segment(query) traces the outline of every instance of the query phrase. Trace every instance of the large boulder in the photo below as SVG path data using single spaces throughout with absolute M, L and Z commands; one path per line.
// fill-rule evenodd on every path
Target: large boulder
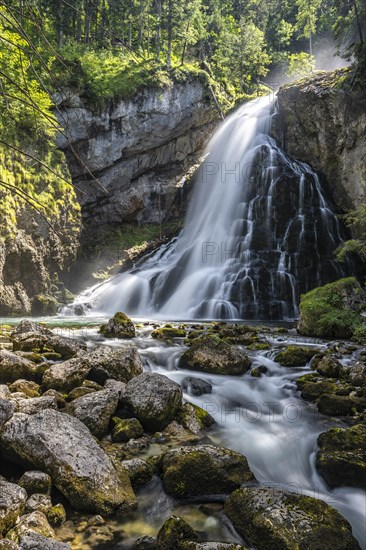
M 6 350 L 0 350 L 0 383 L 12 383 L 19 379 L 24 379 L 29 380 L 33 379 L 37 368 L 35 364 L 31 361 Z
M 18 324 L 14 330 L 11 335 L 12 338 L 16 339 L 19 335 L 32 332 L 34 333 L 37 332 L 41 334 L 52 335 L 52 331 L 48 329 L 45 326 L 30 319 L 24 319 Z
M 193 496 L 220 494 L 228 494 L 246 482 L 255 480 L 254 476 L 249 468 L 247 460 L 244 456 L 227 448 L 210 445 L 201 445 L 194 447 L 181 447 L 167 451 L 163 456 L 160 464 L 162 473 L 163 485 L 166 492 L 171 495 L 178 498 Z
M 31 415 L 35 414 L 46 409 L 51 409 L 58 410 L 57 399 L 53 396 L 42 396 L 38 398 L 32 398 L 18 399 L 14 400 L 15 408 L 15 412 Z
M 27 499 L 27 494 L 25 490 L 19 486 L 15 484 L 7 482 L 4 478 L 0 477 L 0 537 L 10 530 L 24 510 Z
M 118 392 L 111 389 L 105 389 L 82 396 L 72 401 L 66 410 L 86 425 L 94 436 L 100 439 L 107 433 L 110 421 L 112 417 L 115 413 L 119 402 L 119 396 Z
M 154 432 L 164 429 L 175 417 L 182 404 L 182 391 L 179 385 L 165 376 L 154 373 L 144 373 L 130 380 L 126 386 L 123 398 L 123 402 L 129 410 L 141 423 L 146 430 Z
M 248 371 L 251 365 L 251 361 L 247 354 L 234 346 L 223 341 L 216 337 L 209 336 L 205 336 L 196 340 L 188 350 L 184 352 L 180 359 L 179 367 L 188 369 L 216 374 L 231 375 L 240 375 Z
M 35 351 L 42 352 L 51 350 L 58 354 L 60 354 L 62 358 L 67 359 L 71 358 L 81 351 L 86 351 L 87 348 L 85 343 L 77 340 L 61 336 L 52 333 L 48 332 L 27 332 L 16 335 L 13 336 L 13 351 Z
M 330 487 L 347 486 L 352 486 L 366 488 L 366 424 L 359 424 L 348 429 L 332 428 L 318 436 L 318 443 L 319 449 L 316 460 L 316 465 L 318 470 L 324 478 L 326 482 Z
M 312 358 L 316 354 L 317 350 L 314 348 L 310 348 L 298 346 L 289 346 L 275 355 L 275 359 L 281 366 L 290 367 L 298 367 L 305 366 Z
M 53 539 L 44 536 L 34 532 L 26 535 L 21 536 L 19 544 L 19 550 L 70 550 L 71 546 L 67 543 L 63 543 Z
M 6 423 L 1 434 L 0 443 L 0 449 L 7 457 L 27 467 L 33 467 L 42 470 L 50 475 L 54 484 L 58 489 L 69 501 L 75 509 L 96 513 L 108 514 L 121 507 L 129 507 L 135 503 L 135 498 L 127 474 L 117 469 L 106 454 L 99 446 L 86 426 L 77 419 L 69 415 L 49 409 L 31 416 L 22 414 L 16 414 Z
M 88 358 L 87 354 L 79 354 L 79 355 L 62 363 L 54 364 L 43 373 L 42 384 L 45 389 L 52 389 L 67 393 L 82 384 L 89 372 L 91 367 Z
M 100 333 L 107 338 L 118 338 L 122 339 L 127 338 L 131 338 L 135 337 L 135 329 L 134 325 L 132 321 L 128 316 L 121 312 L 117 312 L 108 322 L 100 327 Z
M 157 547 L 161 550 L 171 550 L 176 547 L 179 550 L 183 549 L 186 541 L 194 541 L 198 540 L 198 535 L 189 524 L 179 517 L 171 515 L 164 523 L 157 535 Z
M 338 512 L 323 501 L 306 496 L 290 493 L 272 488 L 241 488 L 232 493 L 227 500 L 225 506 L 225 511 L 235 528 L 246 541 L 259 550 L 306 550 L 311 549 L 334 550 L 360 550 L 359 545 L 352 535 L 352 530 L 349 524 Z
M 91 366 L 90 378 L 103 385 L 107 379 L 112 379 L 126 383 L 143 372 L 143 366 L 140 355 L 137 348 L 130 346 L 116 349 L 104 346 L 100 346 L 88 356 L 88 360 Z

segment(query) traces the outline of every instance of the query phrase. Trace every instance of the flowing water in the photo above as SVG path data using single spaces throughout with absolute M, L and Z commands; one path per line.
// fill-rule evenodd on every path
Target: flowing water
M 344 272 L 334 259 L 333 252 L 342 240 L 341 229 L 337 218 L 324 195 L 317 176 L 308 165 L 289 158 L 278 146 L 270 135 L 274 104 L 266 97 L 242 106 L 221 125 L 208 145 L 206 159 L 198 173 L 184 228 L 176 239 L 161 248 L 136 268 L 88 290 L 80 295 L 75 305 L 93 313 L 101 312 L 111 314 L 120 309 L 129 315 L 165 319 L 292 319 L 297 317 L 299 294 L 343 276 Z
M 238 451 L 245 455 L 256 478 L 261 485 L 278 488 L 322 499 L 340 511 L 352 525 L 353 533 L 358 540 L 362 549 L 366 550 L 366 495 L 364 490 L 347 487 L 329 490 L 315 468 L 316 442 L 318 434 L 333 426 L 346 427 L 342 421 L 319 414 L 315 406 L 301 399 L 296 387 L 296 378 L 311 371 L 309 366 L 291 369 L 282 367 L 272 359 L 279 347 L 288 344 L 312 346 L 316 349 L 324 349 L 331 344 L 315 339 L 304 339 L 291 332 L 287 335 L 263 334 L 272 347 L 265 351 L 249 351 L 254 367 L 262 365 L 268 368 L 267 373 L 260 378 L 253 378 L 248 372 L 242 376 L 226 376 L 200 373 L 196 375 L 212 384 L 212 393 L 198 397 L 184 392 L 184 399 L 206 409 L 216 419 L 216 424 L 205 433 L 214 442 Z M 151 483 L 138 491 L 139 507 L 135 515 L 126 521 L 111 520 L 114 529 L 130 536 L 132 540 L 141 534 L 154 535 L 171 512 L 185 517 L 196 529 L 206 532 L 211 540 L 233 541 L 240 542 L 240 537 L 233 531 L 222 512 L 215 514 L 203 512 L 199 503 L 181 503 L 165 494 L 159 481 L 156 477 Z M 151 324 L 145 327 L 139 328 L 137 337 L 133 342 L 139 349 L 145 365 L 145 370 L 161 373 L 179 383 L 187 376 L 195 375 L 192 371 L 177 369 L 178 361 L 186 347 L 180 342 L 170 344 L 159 341 L 151 337 Z M 93 328 L 80 333 L 67 331 L 62 334 L 82 337 L 91 348 L 97 345 L 122 346 L 131 341 L 106 340 Z M 165 444 L 161 442 L 146 449 L 146 455 L 161 453 Z M 352 364 L 356 359 L 349 354 L 341 362 Z M 122 546 L 117 548 L 129 548 L 126 542 Z

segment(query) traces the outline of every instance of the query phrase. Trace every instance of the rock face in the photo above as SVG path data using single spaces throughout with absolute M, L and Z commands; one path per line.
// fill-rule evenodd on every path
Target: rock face
M 181 447 L 166 452 L 161 461 L 163 485 L 166 492 L 178 498 L 193 496 L 219 494 L 227 494 L 238 488 L 242 484 L 255 479 L 244 456 L 238 453 L 225 448 L 208 445 L 201 445 L 196 447 Z
M 286 152 L 300 160 L 307 162 L 316 171 L 324 176 L 328 190 L 334 202 L 343 210 L 354 210 L 366 200 L 366 164 L 365 160 L 366 140 L 366 107 L 363 92 L 346 90 L 340 82 L 346 73 L 345 69 L 334 73 L 324 73 L 280 88 L 278 95 L 279 125 L 277 137 L 282 138 L 282 144 Z
M 17 485 L 8 482 L 0 477 L 0 537 L 6 533 L 15 523 L 19 515 L 23 512 L 27 498 L 27 494 L 25 490 Z
M 105 514 L 110 513 L 115 509 L 121 507 L 128 507 L 136 502 L 127 474 L 118 471 L 104 452 L 95 441 L 90 432 L 79 420 L 68 415 L 51 410 L 47 410 L 32 416 L 15 414 L 6 424 L 1 434 L 0 445 L 1 450 L 10 458 L 28 467 L 37 467 L 50 475 L 54 484 L 76 509 Z
M 156 431 L 164 429 L 175 417 L 176 413 L 182 404 L 182 391 L 180 386 L 165 376 L 153 373 L 143 373 L 130 381 L 126 386 L 125 392 L 123 396 L 123 401 L 126 405 L 131 413 L 139 420 L 144 428 L 149 431 Z
M 67 119 L 67 136 L 59 135 L 57 143 L 66 153 L 72 176 L 78 179 L 78 188 L 87 193 L 80 197 L 85 219 L 96 226 L 102 224 L 118 224 L 127 220 L 142 223 L 159 222 L 159 214 L 157 189 L 159 185 L 162 220 L 172 207 L 182 177 L 195 162 L 212 128 L 212 123 L 218 117 L 211 105 L 207 87 L 197 80 L 183 84 L 175 84 L 172 88 L 146 90 L 129 100 L 123 100 L 108 106 L 100 113 L 91 111 L 80 97 L 72 96 L 58 105 L 61 124 Z M 99 181 L 99 186 L 85 171 L 85 166 L 79 162 L 71 151 L 71 146 Z
M 240 535 L 259 550 L 282 550 L 312 549 L 319 548 L 326 550 L 360 550 L 359 545 L 352 535 L 351 526 L 337 511 L 322 501 L 306 496 L 301 496 L 270 488 L 242 488 L 232 493 L 226 502 L 225 509 L 227 515 Z
M 185 368 L 193 370 L 217 374 L 234 375 L 240 375 L 246 372 L 250 368 L 251 362 L 248 356 L 243 352 L 234 346 L 216 338 L 206 336 L 196 340 L 192 345 L 182 356 L 179 364 L 180 368 Z

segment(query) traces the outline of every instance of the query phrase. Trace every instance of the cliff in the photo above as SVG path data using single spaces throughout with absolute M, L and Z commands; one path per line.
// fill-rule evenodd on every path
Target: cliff
M 275 135 L 282 143 L 283 148 L 294 157 L 309 164 L 320 175 L 328 193 L 335 204 L 343 211 L 356 209 L 366 198 L 366 91 L 351 87 L 347 68 L 330 73 L 323 72 L 312 77 L 280 88 L 277 96 L 278 108 L 278 116 Z

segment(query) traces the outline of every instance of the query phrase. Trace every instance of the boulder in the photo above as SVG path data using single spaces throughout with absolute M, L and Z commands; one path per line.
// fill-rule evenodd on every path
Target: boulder
M 214 419 L 208 412 L 201 408 L 196 405 L 189 403 L 185 403 L 182 407 L 178 414 L 177 419 L 180 425 L 194 434 L 198 434 L 204 429 L 210 426 L 215 423 Z
M 47 512 L 47 518 L 50 524 L 54 527 L 60 526 L 61 525 L 65 522 L 67 518 L 65 509 L 63 505 L 59 503 L 54 506 L 51 507 Z
M 316 371 L 323 376 L 329 378 L 333 378 L 337 379 L 338 378 L 343 367 L 339 361 L 331 356 L 325 356 L 317 363 L 316 367 Z
M 43 397 L 24 399 L 17 399 L 14 401 L 15 405 L 15 412 L 32 415 L 47 409 L 51 409 L 58 410 L 57 401 L 54 396 L 41 396 Z
M 29 497 L 26 503 L 25 510 L 26 513 L 31 513 L 35 511 L 39 511 L 43 513 L 47 516 L 48 511 L 52 508 L 52 503 L 50 498 L 48 495 L 35 493 Z
M 77 340 L 57 335 L 52 333 L 36 332 L 27 332 L 13 336 L 13 351 L 35 351 L 42 353 L 45 351 L 52 351 L 61 355 L 62 358 L 69 359 L 73 357 L 78 353 L 82 351 L 86 351 L 87 348 L 85 343 Z
M 0 477 L 0 537 L 9 531 L 16 522 L 19 516 L 23 513 L 27 498 L 27 493 L 23 488 L 13 483 L 7 482 L 4 478 Z
M 173 338 L 183 338 L 187 335 L 186 334 L 185 330 L 173 326 L 169 324 L 168 324 L 163 327 L 154 330 L 151 334 L 152 337 L 156 339 L 167 340 L 169 341 Z
M 326 394 L 322 394 L 319 398 L 317 402 L 318 408 L 321 413 L 326 415 L 333 416 L 351 416 L 355 414 L 359 409 L 360 413 L 365 407 L 366 403 L 366 399 L 358 399 L 354 397 L 340 395 Z
M 52 538 L 55 536 L 55 532 L 49 524 L 47 518 L 44 513 L 39 511 L 35 511 L 28 514 L 22 516 L 16 524 L 7 534 L 7 538 L 16 542 L 18 542 L 21 537 L 32 533 L 36 533 L 43 536 L 48 538 Z
M 198 540 L 198 535 L 187 522 L 185 522 L 182 518 L 172 515 L 164 523 L 157 535 L 157 547 L 160 550 L 172 550 L 173 548 L 182 549 L 185 541 L 194 541 Z
M 40 493 L 48 495 L 50 494 L 52 482 L 51 477 L 46 473 L 41 471 L 31 470 L 24 473 L 21 477 L 18 482 L 20 486 L 24 488 L 29 496 L 33 494 Z
M 251 367 L 251 361 L 246 353 L 232 345 L 219 339 L 218 337 L 204 336 L 194 341 L 191 347 L 183 353 L 180 359 L 179 367 L 188 369 L 216 374 L 231 375 L 240 375 L 246 372 Z
M 167 451 L 161 459 L 161 465 L 163 484 L 165 491 L 176 498 L 218 494 L 228 494 L 246 482 L 255 480 L 254 476 L 250 470 L 246 458 L 242 455 L 226 448 L 210 445 L 201 445 L 194 447 L 181 447 Z
M 145 461 L 139 458 L 133 458 L 135 459 L 126 460 L 122 461 L 122 466 L 127 470 L 131 483 L 134 488 L 145 484 L 149 482 L 153 475 L 153 466 Z
M 349 383 L 356 387 L 366 386 L 366 365 L 360 362 L 357 362 L 357 363 L 349 368 L 348 373 L 348 379 Z
M 289 367 L 301 367 L 306 365 L 312 358 L 317 352 L 315 348 L 309 348 L 297 346 L 288 346 L 283 350 L 276 354 L 274 359 L 282 366 Z
M 183 390 L 190 395 L 199 396 L 206 394 L 210 394 L 212 391 L 212 385 L 208 382 L 200 378 L 192 377 L 186 377 L 182 380 L 181 385 Z
M 103 385 L 107 379 L 112 379 L 126 383 L 133 378 L 139 375 L 143 372 L 143 367 L 140 355 L 137 348 L 131 346 L 115 349 L 104 346 L 100 346 L 87 357 L 91 366 L 91 370 L 89 378 Z
M 20 379 L 9 385 L 9 390 L 12 392 L 21 392 L 30 397 L 40 397 L 40 386 L 36 383 L 32 381 Z
M 14 406 L 13 402 L 5 399 L 0 399 L 0 428 L 13 416 L 14 412 Z
M 0 350 L 0 383 L 12 383 L 19 379 L 33 380 L 37 367 L 32 361 L 18 356 L 10 351 L 4 350 Z
M 67 410 L 68 413 L 73 415 L 86 425 L 94 436 L 100 439 L 107 433 L 110 421 L 112 417 L 115 413 L 119 402 L 119 396 L 117 392 L 111 389 L 104 390 L 104 389 L 75 399 L 68 405 Z
M 144 373 L 129 381 L 125 389 L 123 397 L 123 401 L 129 410 L 141 423 L 146 430 L 154 432 L 164 429 L 174 418 L 182 404 L 182 391 L 179 385 L 165 376 L 154 373 Z
M 53 365 L 44 372 L 42 380 L 42 384 L 45 389 L 53 389 L 64 393 L 68 393 L 73 389 L 81 385 L 91 369 L 87 354 L 79 354 L 78 356 L 61 363 L 55 364 Z
M 132 439 L 136 439 L 143 436 L 143 428 L 140 422 L 136 418 L 124 419 L 120 419 L 116 417 L 114 420 L 115 425 L 112 431 L 112 442 L 126 442 Z
M 107 338 L 135 338 L 135 327 L 132 321 L 128 316 L 121 312 L 117 312 L 108 322 L 100 327 L 100 333 Z
M 330 487 L 349 486 L 360 487 L 366 490 L 366 424 L 359 424 L 348 429 L 333 428 L 319 435 L 317 443 L 318 443 L 319 449 L 316 460 L 316 467 L 327 483 Z
M 29 319 L 24 319 L 18 324 L 10 336 L 14 339 L 20 335 L 26 333 L 31 333 L 29 332 L 44 334 L 48 335 L 52 335 L 52 331 L 48 329 L 43 325 Z
M 306 496 L 290 493 L 272 488 L 241 488 L 232 493 L 227 500 L 225 506 L 225 512 L 237 531 L 251 546 L 255 546 L 259 550 L 292 550 L 305 549 L 340 550 L 360 550 L 359 545 L 352 535 L 351 526 L 338 512 L 323 501 Z
M 1 434 L 0 445 L 2 452 L 11 459 L 25 466 L 38 468 L 46 472 L 51 476 L 53 483 L 68 500 L 75 509 L 104 514 L 108 514 L 121 507 L 129 507 L 135 504 L 135 498 L 127 474 L 117 469 L 103 450 L 98 445 L 86 426 L 77 419 L 67 414 L 49 409 L 33 415 L 15 414 L 6 424 Z
M 63 543 L 36 533 L 30 533 L 20 538 L 19 546 L 19 550 L 71 550 L 71 546 L 67 543 Z

